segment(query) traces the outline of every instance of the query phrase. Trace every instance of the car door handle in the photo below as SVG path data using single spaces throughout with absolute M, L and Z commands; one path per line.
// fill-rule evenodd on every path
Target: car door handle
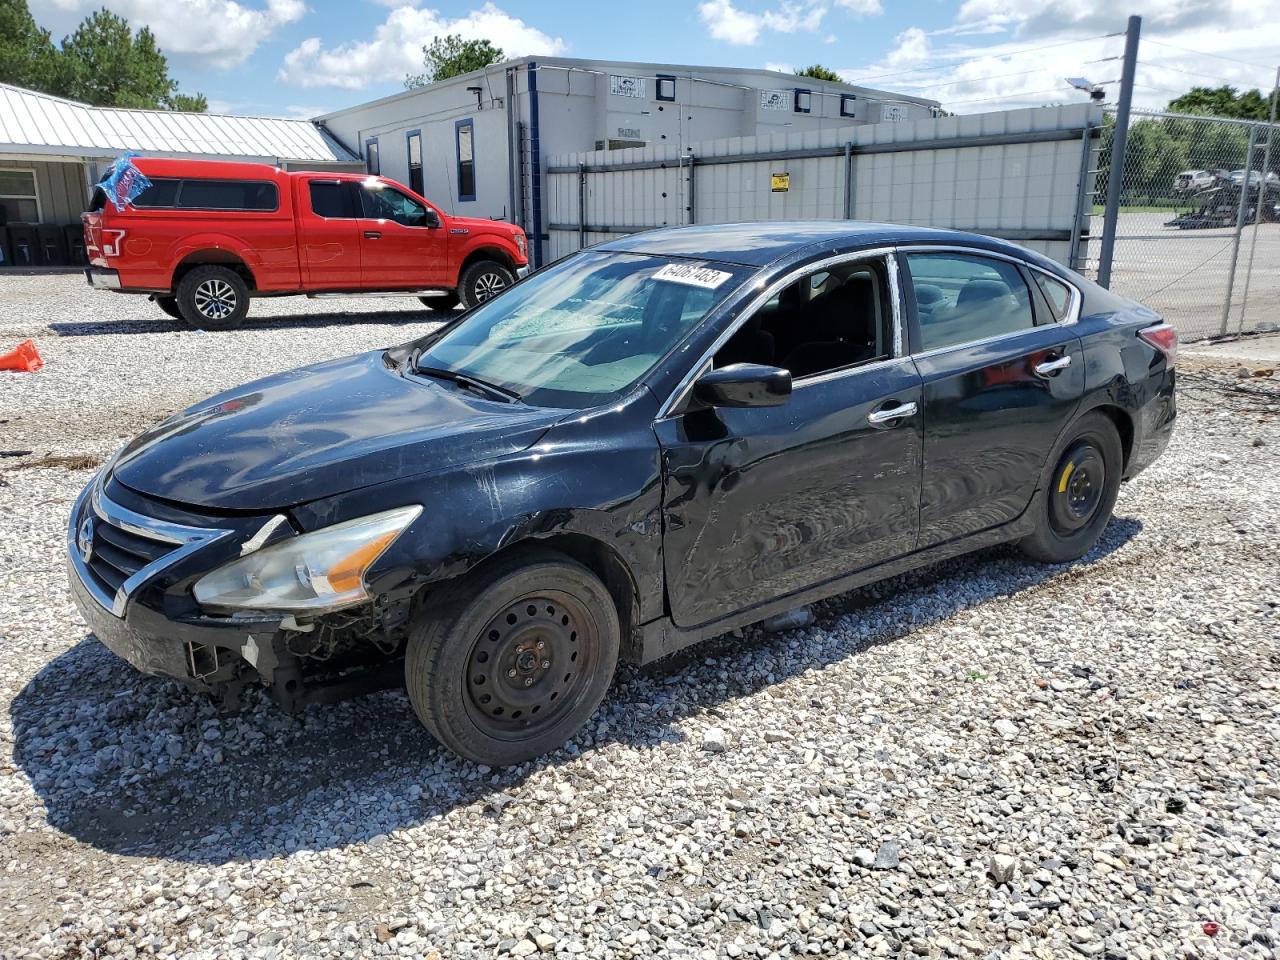
M 868 422 L 874 425 L 879 425 L 892 422 L 899 419 L 914 416 L 918 411 L 918 406 L 916 402 L 902 403 L 892 407 L 882 407 L 867 415 Z
M 1068 354 L 1059 357 L 1045 360 L 1034 367 L 1034 371 L 1038 376 L 1045 377 L 1049 377 L 1054 375 L 1067 367 L 1071 364 L 1071 358 Z
M 381 231 L 367 230 L 363 234 L 364 238 L 372 240 L 380 239 L 382 235 Z

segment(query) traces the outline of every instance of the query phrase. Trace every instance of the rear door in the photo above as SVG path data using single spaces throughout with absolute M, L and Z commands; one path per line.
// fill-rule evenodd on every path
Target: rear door
M 359 185 L 361 215 L 362 285 L 370 289 L 417 289 L 454 286 L 457 280 L 449 275 L 447 253 L 448 236 L 438 215 L 422 202 L 385 181 L 370 178 Z
M 304 287 L 309 290 L 353 290 L 361 287 L 361 254 L 359 206 L 356 184 L 350 181 L 317 179 L 300 180 L 297 202 L 298 243 Z
M 1079 407 L 1085 384 L 1083 353 L 1070 310 L 1058 321 L 1029 269 L 1014 260 L 977 249 L 909 250 L 902 254 L 903 276 L 909 290 L 914 358 L 923 382 L 924 462 L 920 508 L 920 545 L 921 549 L 1013 520 L 1028 506 L 1046 460 L 1058 436 Z

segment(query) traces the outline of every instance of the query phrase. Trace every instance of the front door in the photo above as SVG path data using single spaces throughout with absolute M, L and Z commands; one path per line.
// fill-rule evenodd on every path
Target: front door
M 300 265 L 304 287 L 309 290 L 355 290 L 361 287 L 361 248 L 359 211 L 355 185 L 349 181 L 305 180 L 305 196 L 297 197 Z
M 1032 291 L 1028 269 L 1010 260 L 973 252 L 905 253 L 905 265 L 916 303 L 916 363 L 923 381 L 924 458 L 920 520 L 922 549 L 1016 519 L 1028 506 L 1050 451 L 1079 406 L 1085 383 L 1083 352 L 1073 324 L 1057 322 L 1049 304 Z
M 362 208 L 361 245 L 363 287 L 370 289 L 422 289 L 452 285 L 455 280 L 448 275 L 447 230 L 441 226 L 439 217 L 421 201 L 381 180 L 370 179 L 359 185 Z
M 802 276 L 745 321 L 712 361 L 717 367 L 747 361 L 793 369 L 794 394 L 781 406 L 737 409 L 686 409 L 654 425 L 663 451 L 665 573 L 673 620 L 681 627 L 698 626 L 912 551 L 917 534 L 922 425 L 920 379 L 910 358 L 897 356 L 891 282 L 883 259 L 840 263 Z

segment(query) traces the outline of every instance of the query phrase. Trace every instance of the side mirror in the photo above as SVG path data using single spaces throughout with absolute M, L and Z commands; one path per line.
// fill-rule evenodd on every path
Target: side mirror
M 441 223 L 440 219 L 436 211 L 429 207 L 425 208 L 425 225 L 429 228 L 436 228 L 440 227 Z
M 738 363 L 707 372 L 694 383 L 693 396 L 703 403 L 713 407 L 739 408 L 776 406 L 785 402 L 792 393 L 792 378 L 789 371 L 771 366 L 746 363 Z

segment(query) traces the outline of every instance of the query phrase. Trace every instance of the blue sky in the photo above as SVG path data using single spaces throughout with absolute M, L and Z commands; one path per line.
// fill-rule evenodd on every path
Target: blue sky
M 1062 80 L 1068 75 L 1105 83 L 1119 76 L 1120 39 L 1104 35 L 1121 31 L 1128 12 L 1144 14 L 1144 45 L 1136 95 L 1140 105 L 1158 106 L 1195 83 L 1269 87 L 1280 55 L 1280 22 L 1257 0 L 1133 0 L 1125 8 L 1102 0 L 650 0 L 638 3 L 504 0 L 438 3 L 392 0 L 107 0 L 108 8 L 155 32 L 184 91 L 203 91 L 215 110 L 242 114 L 309 116 L 402 90 L 402 76 L 420 64 L 420 47 L 441 33 L 489 38 L 510 55 L 532 54 L 790 69 L 819 61 L 851 81 L 937 99 L 961 113 L 1078 100 Z M 102 0 L 42 0 L 31 5 L 38 20 L 60 38 Z

